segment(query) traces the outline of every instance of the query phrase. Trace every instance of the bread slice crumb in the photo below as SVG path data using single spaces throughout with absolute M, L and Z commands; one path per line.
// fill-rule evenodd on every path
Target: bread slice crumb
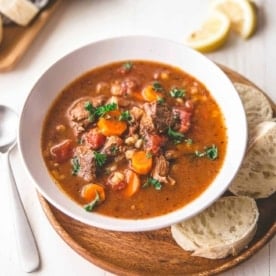
M 233 194 L 249 196 L 253 198 L 266 198 L 273 194 L 276 190 L 276 121 L 266 121 L 259 124 L 253 129 L 251 138 L 249 141 L 248 151 L 236 176 L 231 183 L 229 189 Z
M 212 259 L 219 259 L 227 257 L 229 255 L 236 255 L 243 249 L 244 249 L 253 238 L 256 232 L 257 224 L 259 213 L 255 200 L 251 198 L 242 196 L 230 196 L 226 197 L 222 197 L 201 213 L 196 216 L 182 222 L 172 225 L 171 228 L 172 235 L 177 244 L 185 250 L 192 251 L 192 255 Z
M 273 114 L 273 110 L 271 105 L 267 97 L 258 89 L 248 85 L 236 82 L 234 85 L 240 97 L 244 107 L 247 119 L 248 124 L 248 128 L 249 138 L 252 136 L 252 132 L 256 125 L 264 121 L 272 120 Z

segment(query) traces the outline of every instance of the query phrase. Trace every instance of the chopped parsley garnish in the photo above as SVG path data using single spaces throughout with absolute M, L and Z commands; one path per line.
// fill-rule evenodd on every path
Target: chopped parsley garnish
M 161 97 L 158 97 L 157 100 L 157 104 L 163 104 L 165 101 L 165 99 Z
M 157 92 L 162 92 L 164 89 L 160 83 L 156 81 L 156 83 L 155 81 L 152 85 L 153 90 Z
M 94 107 L 93 106 L 91 102 L 87 101 L 87 103 L 86 101 L 84 105 L 85 111 L 86 109 L 89 113 L 89 121 L 92 122 L 95 120 L 95 116 L 96 108 Z
M 94 155 L 96 163 L 96 164 L 98 167 L 102 167 L 106 162 L 107 158 L 107 155 L 105 154 L 100 153 L 96 151 L 95 150 Z
M 78 157 L 75 157 L 71 159 L 72 169 L 72 175 L 76 176 L 78 173 L 80 169 L 80 165 Z
M 107 104 L 102 106 L 97 107 L 95 111 L 95 115 L 99 117 L 101 117 L 105 115 L 107 113 L 116 109 L 117 109 L 117 104 L 115 103 L 109 103 L 111 104 Z
M 188 144 L 192 144 L 193 142 L 194 141 L 190 138 L 185 138 L 185 135 L 179 132 L 175 131 L 169 127 L 167 133 L 169 137 L 173 140 L 174 144 L 178 144 L 184 142 Z
M 133 63 L 130 61 L 127 62 L 123 64 L 123 68 L 127 71 L 130 71 L 133 67 Z
M 100 198 L 100 197 L 97 191 L 96 190 L 96 194 L 95 199 L 94 199 L 88 204 L 84 206 L 84 209 L 89 212 L 93 211 L 94 207 L 101 201 Z
M 143 185 L 144 189 L 146 187 L 153 186 L 156 190 L 160 190 L 162 189 L 162 185 L 161 182 L 156 179 L 152 177 L 148 177 L 146 182 Z
M 114 145 L 112 145 L 110 149 L 111 154 L 114 155 L 119 151 L 119 150 L 118 146 Z
M 117 109 L 117 105 L 116 103 L 112 103 L 100 106 L 95 108 L 92 104 L 91 102 L 87 101 L 84 105 L 85 111 L 86 109 L 89 113 L 89 121 L 92 122 L 94 121 L 96 117 L 101 117 L 105 115 L 107 113 L 116 109 Z
M 119 120 L 122 121 L 130 121 L 132 118 L 128 110 L 124 111 L 123 111 L 119 117 Z
M 206 157 L 212 160 L 214 160 L 218 158 L 218 150 L 217 146 L 213 145 L 209 147 L 207 147 L 203 150 L 205 151 L 199 152 L 201 151 L 195 151 L 195 156 L 198 157 Z
M 170 90 L 170 95 L 174 98 L 182 98 L 184 97 L 186 92 L 185 91 L 184 89 L 174 88 Z
M 168 133 L 167 133 L 170 138 L 172 138 L 172 139 L 176 145 L 177 144 L 178 144 L 184 141 L 185 137 L 184 134 L 183 134 L 179 132 L 175 131 L 169 127 L 168 129 Z

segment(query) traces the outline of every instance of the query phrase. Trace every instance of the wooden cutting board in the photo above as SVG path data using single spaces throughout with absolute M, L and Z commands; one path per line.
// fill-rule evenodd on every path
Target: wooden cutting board
M 3 33 L 3 39 L 0 45 L 0 72 L 11 70 L 16 64 L 23 56 L 30 46 L 33 41 L 37 36 L 41 30 L 50 19 L 51 16 L 58 6 L 62 0 L 52 0 L 50 4 L 35 18 L 31 24 L 25 27 L 16 25 L 12 25 L 4 26 Z
M 258 224 L 257 232 L 252 242 L 237 256 L 232 256 L 219 260 L 213 260 L 197 257 L 192 257 L 189 252 L 185 251 L 178 246 L 172 238 L 169 227 L 155 231 L 131 233 L 108 231 L 89 226 L 73 219 L 64 214 L 53 206 L 39 194 L 39 197 L 41 205 L 47 217 L 54 228 L 64 241 L 75 251 L 92 263 L 106 270 L 118 275 L 151 275 L 167 275 L 195 275 L 200 276 L 213 275 L 229 269 L 248 259 L 260 249 L 275 235 L 276 231 L 275 212 L 276 214 L 276 193 L 267 199 L 257 200 L 260 216 Z M 251 86 L 256 87 L 254 84 L 237 73 L 223 66 L 221 67 L 233 82 L 240 82 Z M 276 110 L 275 105 L 271 102 L 273 106 L 275 117 Z

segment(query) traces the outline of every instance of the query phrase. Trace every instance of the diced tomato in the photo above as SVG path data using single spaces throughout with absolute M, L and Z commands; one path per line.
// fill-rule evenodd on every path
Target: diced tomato
M 56 162 L 61 163 L 62 163 L 70 159 L 73 155 L 73 142 L 71 139 L 67 139 L 52 147 L 50 150 L 51 155 Z
M 191 112 L 186 110 L 187 109 L 175 108 L 173 111 L 175 115 L 179 118 L 180 122 L 179 129 L 178 127 L 178 131 L 182 133 L 186 133 L 190 128 L 191 124 L 191 120 L 192 114 Z
M 101 148 L 104 144 L 106 140 L 106 136 L 104 135 L 100 132 L 95 129 L 91 129 L 86 135 L 86 140 L 89 145 L 92 149 L 97 149 Z
M 146 142 L 145 146 L 146 150 L 152 153 L 153 154 L 157 154 L 162 146 L 166 144 L 167 138 L 165 136 L 154 134 L 149 134 L 146 138 Z

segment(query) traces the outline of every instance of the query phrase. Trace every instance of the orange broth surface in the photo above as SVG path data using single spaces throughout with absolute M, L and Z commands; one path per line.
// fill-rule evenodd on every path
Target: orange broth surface
M 222 112 L 210 93 L 202 83 L 187 73 L 172 66 L 155 62 L 138 60 L 117 62 L 94 69 L 86 73 L 71 83 L 61 91 L 49 110 L 44 122 L 41 143 L 44 160 L 51 175 L 61 190 L 83 208 L 93 203 L 91 212 L 97 212 L 113 217 L 137 219 L 157 216 L 168 213 L 182 207 L 196 198 L 209 186 L 220 170 L 225 157 L 227 142 L 227 132 Z M 130 156 L 136 151 L 143 151 L 152 162 L 152 169 L 146 174 L 139 173 L 133 169 Z M 99 119 L 123 122 L 125 129 L 122 134 L 112 135 L 104 135 L 105 131 L 99 128 Z M 110 111 L 103 115 L 94 115 L 88 109 L 88 103 L 92 103 L 93 109 L 116 102 L 115 111 Z M 127 185 L 132 185 L 127 178 L 127 171 L 135 174 L 139 180 L 139 184 L 134 193 L 126 195 Z M 104 192 L 104 198 L 97 193 L 84 194 L 83 187 L 89 184 L 96 184 L 102 187 Z M 80 146 L 89 152 L 84 159 L 90 157 L 89 161 L 88 172 L 79 168 L 81 162 L 83 165 L 82 155 L 76 155 Z M 108 152 L 104 149 L 111 136 L 119 143 L 112 145 Z M 95 152 L 100 153 L 104 164 L 94 163 Z M 141 111 L 143 119 L 134 117 L 133 107 Z M 82 111 L 88 117 L 78 121 L 77 113 Z M 161 158 L 166 166 L 159 169 L 155 167 L 157 163 Z M 84 136 L 92 130 L 97 134 L 92 136 Z M 134 137 L 135 143 L 129 145 L 130 137 Z M 78 110 L 73 106 L 76 102 L 80 103 L 77 107 L 84 110 Z M 153 113 L 149 114 L 145 106 L 150 107 Z M 127 118 L 122 119 L 121 114 L 128 114 Z M 211 147 L 217 150 L 207 153 Z M 153 123 L 150 127 L 147 120 Z M 95 118 L 87 118 L 92 114 Z M 80 127 L 81 122 L 86 126 Z M 64 141 L 68 142 L 66 147 Z

